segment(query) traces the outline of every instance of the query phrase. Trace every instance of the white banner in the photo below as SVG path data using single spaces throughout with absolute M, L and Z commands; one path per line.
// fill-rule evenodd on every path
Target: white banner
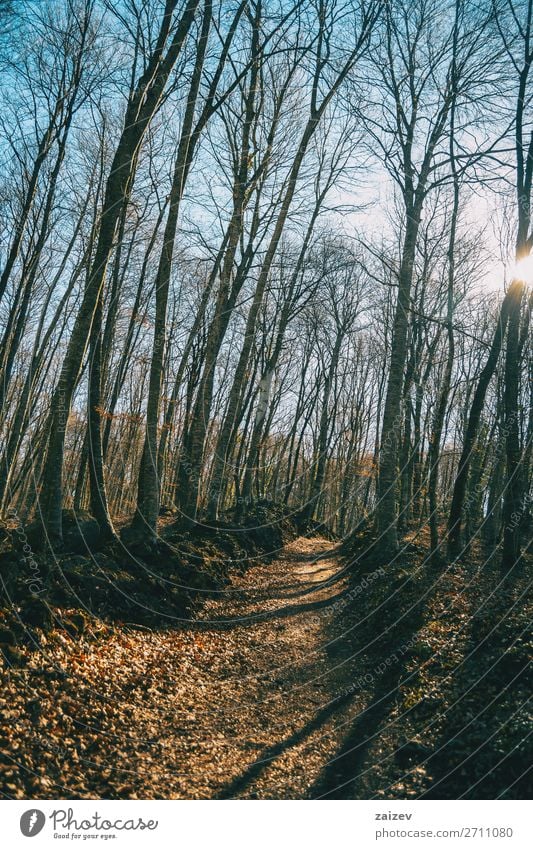
M 0 845 L 6 849 L 21 847 L 41 848 L 80 845 L 128 849 L 132 847 L 184 847 L 190 849 L 270 849 L 274 847 L 306 849 L 366 849 L 370 847 L 407 847 L 411 849 L 460 846 L 529 849 L 533 846 L 530 804 L 517 801 L 384 801 L 129 801 L 41 801 L 2 801 Z

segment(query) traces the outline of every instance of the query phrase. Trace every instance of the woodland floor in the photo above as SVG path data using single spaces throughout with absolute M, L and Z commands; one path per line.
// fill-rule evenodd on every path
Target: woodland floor
M 274 562 L 252 565 L 216 600 L 207 601 L 194 623 L 159 631 L 117 623 L 100 633 L 74 637 L 52 630 L 22 668 L 3 666 L 0 699 L 3 733 L 0 743 L 0 786 L 4 797 L 19 798 L 468 798 L 525 797 L 532 751 L 527 735 L 530 728 L 527 627 L 529 621 L 523 600 L 527 585 L 524 569 L 511 584 L 501 585 L 497 565 L 483 561 L 483 567 L 463 565 L 435 570 L 424 561 L 424 546 L 414 541 L 396 563 L 386 565 L 382 576 L 371 567 L 348 569 L 328 540 L 300 538 L 288 544 Z

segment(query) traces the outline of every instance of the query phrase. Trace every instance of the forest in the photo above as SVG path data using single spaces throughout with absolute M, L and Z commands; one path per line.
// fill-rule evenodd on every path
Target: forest
M 533 562 L 533 0 L 0 0 L 0 794 L 3 799 L 524 799 L 531 779 L 531 566 Z

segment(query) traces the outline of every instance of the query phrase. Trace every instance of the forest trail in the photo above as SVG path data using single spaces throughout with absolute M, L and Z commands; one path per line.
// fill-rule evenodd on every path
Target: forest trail
M 508 786 L 523 794 L 524 765 L 530 762 L 524 735 L 529 692 L 526 679 L 528 614 L 522 603 L 528 582 L 526 573 L 502 596 L 498 564 L 458 564 L 439 573 L 427 568 L 422 550 L 412 548 L 405 560 L 371 572 L 347 568 L 328 540 L 298 538 L 287 545 L 270 561 L 248 561 L 243 569 L 235 562 L 230 585 L 202 605 L 197 617 L 155 630 L 121 621 L 74 637 L 60 627 L 41 639 L 39 650 L 28 653 L 25 666 L 6 669 L 0 707 L 6 733 L 0 736 L 0 787 L 10 798 L 128 798 L 165 799 L 231 798 L 300 799 L 331 798 L 456 798 L 458 793 L 491 799 Z M 496 696 L 489 716 L 484 688 L 471 685 L 479 679 Z M 479 592 L 492 603 L 479 605 Z
M 104 640 L 77 642 L 64 637 L 50 649 L 48 657 L 38 653 L 22 673 L 26 687 L 19 686 L 13 711 L 25 740 L 20 747 L 32 749 L 18 761 L 27 768 L 5 776 L 9 793 L 20 797 L 18 778 L 22 778 L 25 793 L 52 798 L 310 798 L 318 794 L 327 764 L 336 756 L 363 702 L 352 690 L 353 675 L 362 672 L 362 658 L 349 659 L 340 628 L 347 587 L 347 574 L 328 540 L 299 538 L 286 546 L 275 560 L 250 566 L 234 578 L 219 600 L 209 600 L 202 608 L 200 620 L 159 632 L 120 625 Z M 46 674 L 46 662 L 55 668 Z

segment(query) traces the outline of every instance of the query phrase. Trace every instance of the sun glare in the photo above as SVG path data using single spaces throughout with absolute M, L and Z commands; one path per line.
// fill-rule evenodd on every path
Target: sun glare
M 512 270 L 512 279 L 520 280 L 528 284 L 533 284 L 533 255 L 531 254 L 517 261 Z

